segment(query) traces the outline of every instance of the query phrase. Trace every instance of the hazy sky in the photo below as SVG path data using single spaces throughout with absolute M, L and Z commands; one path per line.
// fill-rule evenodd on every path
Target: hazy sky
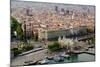
M 41 2 L 27 1 L 17 1 L 13 0 L 15 1 L 11 1 L 11 8 L 18 8 L 16 9 L 21 8 L 25 8 L 29 7 L 33 9 L 37 10 L 41 9 L 39 10 L 43 9 L 50 10 L 54 10 L 55 6 L 59 6 L 57 7 L 66 9 L 71 10 L 85 11 L 86 11 L 88 8 L 90 12 L 94 13 L 95 11 L 95 7 L 92 5 L 75 5 L 67 4 L 63 4 L 59 3 L 61 4 L 57 3 L 59 4 L 55 3 L 46 3 L 42 2 L 41 4 Z

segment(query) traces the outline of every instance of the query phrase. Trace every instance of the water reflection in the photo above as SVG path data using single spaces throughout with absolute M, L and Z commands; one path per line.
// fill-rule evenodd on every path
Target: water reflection
M 80 54 L 73 54 L 69 57 L 64 59 L 66 60 L 60 62 L 56 62 L 53 60 L 49 60 L 51 61 L 47 64 L 51 64 L 62 63 L 67 63 L 80 62 L 84 62 L 88 61 L 86 62 L 91 61 L 95 61 L 95 55 L 85 54 L 87 53 L 84 53 Z

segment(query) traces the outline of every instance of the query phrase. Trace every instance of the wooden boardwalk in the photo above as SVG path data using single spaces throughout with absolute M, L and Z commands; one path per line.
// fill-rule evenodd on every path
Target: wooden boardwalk
M 85 51 L 80 51 L 76 50 L 78 51 L 73 51 L 73 53 L 78 54 L 85 53 L 93 55 L 95 55 L 95 50 L 91 50 Z
M 95 34 L 89 34 L 91 35 L 87 35 L 80 37 L 76 38 L 79 40 L 82 40 L 90 38 L 95 36 Z

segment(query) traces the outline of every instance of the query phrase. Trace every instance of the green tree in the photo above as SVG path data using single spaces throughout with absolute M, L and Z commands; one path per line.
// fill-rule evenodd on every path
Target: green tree
M 58 42 L 54 42 L 52 45 L 48 45 L 48 49 L 51 51 L 56 51 L 60 49 L 61 47 L 59 43 Z
M 20 48 L 23 52 L 26 51 L 32 50 L 34 47 L 33 46 L 28 44 L 29 45 L 24 45 Z
M 23 33 L 23 29 L 22 31 L 21 25 L 15 18 L 11 16 L 11 37 L 15 36 L 14 35 L 14 31 L 18 32 L 17 33 L 17 37 L 21 40 L 23 39 L 24 34 Z
M 17 56 L 23 52 L 20 50 L 17 49 L 19 48 L 12 48 L 11 50 L 14 54 L 14 56 Z
M 17 26 L 16 29 L 17 35 L 19 39 L 23 40 L 23 35 L 24 37 L 23 31 L 21 27 L 21 24 Z

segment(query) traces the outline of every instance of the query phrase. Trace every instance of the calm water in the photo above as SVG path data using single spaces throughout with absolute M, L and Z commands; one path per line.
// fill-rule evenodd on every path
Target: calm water
M 83 54 L 73 55 L 72 55 L 64 60 L 65 61 L 57 62 L 56 62 L 52 60 L 47 64 L 53 64 L 62 63 L 66 63 L 79 62 L 84 62 L 95 61 L 95 55 L 85 54 L 87 53 L 81 53 Z

